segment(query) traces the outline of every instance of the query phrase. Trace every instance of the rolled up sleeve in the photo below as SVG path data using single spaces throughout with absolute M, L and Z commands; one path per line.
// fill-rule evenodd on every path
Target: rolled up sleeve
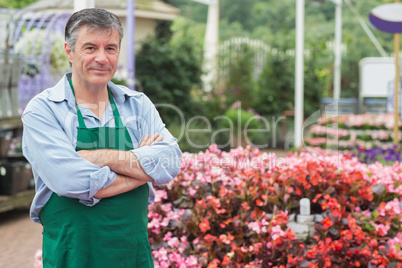
M 154 185 L 160 185 L 169 183 L 172 179 L 176 177 L 180 171 L 181 156 L 181 152 L 176 142 L 172 141 L 171 143 L 164 142 L 149 146 L 145 146 L 134 150 L 133 151 L 142 167 L 147 174 L 154 179 Z
M 163 141 L 149 146 L 145 146 L 132 150 L 145 172 L 154 179 L 154 185 L 160 185 L 169 183 L 172 179 L 176 177 L 180 171 L 180 167 L 182 154 L 176 139 L 171 134 L 165 126 L 157 110 L 150 100 L 144 95 L 144 107 L 142 116 L 144 124 L 140 127 L 143 129 L 142 135 L 145 136 L 145 134 L 152 135 L 157 133 L 163 136 Z
M 23 152 L 28 161 L 33 165 L 35 172 L 35 181 L 38 188 L 44 184 L 49 189 L 60 196 L 79 199 L 81 203 L 91 207 L 100 201 L 93 197 L 99 190 L 108 187 L 115 180 L 117 175 L 107 167 L 101 168 L 91 163 L 78 155 L 71 141 L 67 136 L 63 128 L 65 127 L 50 111 L 46 111 L 46 106 L 37 105 L 34 107 L 42 107 L 45 111 L 40 113 L 33 110 L 24 113 L 22 117 L 23 123 Z

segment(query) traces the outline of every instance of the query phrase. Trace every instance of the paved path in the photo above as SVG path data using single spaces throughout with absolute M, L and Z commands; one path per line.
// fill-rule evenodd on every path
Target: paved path
M 0 214 L 0 267 L 13 268 L 33 268 L 34 258 L 36 250 L 41 248 L 42 242 L 42 228 L 40 224 L 37 224 L 31 221 L 29 217 L 29 213 L 27 209 L 22 209 L 1 213 Z

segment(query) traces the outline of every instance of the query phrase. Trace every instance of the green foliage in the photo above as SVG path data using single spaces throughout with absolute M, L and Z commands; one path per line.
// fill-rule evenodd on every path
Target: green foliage
M 249 111 L 238 108 L 239 109 L 233 109 L 233 108 L 226 111 L 225 116 L 228 120 L 222 120 L 219 127 L 222 128 L 231 129 L 231 133 L 233 133 L 240 137 L 247 142 L 243 146 L 250 142 L 251 142 L 255 145 L 263 145 L 268 138 L 263 132 L 263 125 L 261 124 L 260 117 Z M 224 137 L 228 138 L 229 132 L 226 132 Z
M 201 68 L 200 57 L 194 53 L 195 47 L 191 39 L 183 38 L 180 42 L 170 43 L 172 33 L 165 33 L 170 30 L 165 23 L 158 27 L 157 36 L 149 38 L 143 43 L 141 48 L 136 57 L 136 77 L 144 91 L 156 105 L 164 121 L 168 124 L 179 118 L 182 114 L 187 117 L 199 114 L 201 108 L 197 104 L 192 97 L 192 91 L 200 85 Z
M 23 8 L 32 3 L 38 1 L 36 0 L 0 0 L 0 8 L 4 8 L 15 9 Z
M 233 124 L 233 125 L 237 131 L 239 126 L 242 130 L 246 127 L 250 128 L 257 129 L 261 128 L 261 125 L 253 113 L 240 109 L 229 109 L 225 114 Z M 229 127 L 228 123 L 224 126 Z
M 260 114 L 267 115 L 280 116 L 283 111 L 289 110 L 293 110 L 294 96 L 294 57 L 292 56 L 286 55 L 286 51 L 290 49 L 290 44 L 293 44 L 292 40 L 286 39 L 280 40 L 273 44 L 277 49 L 268 54 L 266 62 L 262 73 L 260 76 L 258 83 L 258 96 L 254 105 L 254 109 Z
M 208 12 L 208 7 L 204 4 L 193 1 L 185 0 L 162 0 L 165 2 L 179 8 L 180 10 L 180 14 L 185 17 L 190 18 L 196 22 L 201 23 L 205 23 L 206 21 L 207 16 Z
M 178 143 L 181 150 L 185 152 L 197 153 L 208 148 L 211 143 L 211 139 L 212 131 L 206 123 L 205 121 L 196 120 L 188 124 L 183 124 L 176 122 L 171 123 L 169 126 L 169 130 L 172 135 L 178 139 Z
M 253 103 L 253 99 L 255 87 L 254 76 L 254 63 L 253 61 L 254 53 L 247 44 L 241 44 L 237 53 L 232 53 L 235 51 L 234 47 L 228 47 L 220 56 L 220 68 L 227 70 L 227 73 L 223 73 L 220 78 L 220 83 L 226 99 L 226 106 L 229 107 L 237 101 L 241 101 L 243 108 L 251 108 Z

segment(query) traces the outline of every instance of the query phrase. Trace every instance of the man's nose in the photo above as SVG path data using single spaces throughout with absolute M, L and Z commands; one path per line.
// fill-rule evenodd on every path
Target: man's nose
M 98 51 L 98 52 L 96 56 L 96 59 L 95 59 L 98 63 L 102 64 L 106 64 L 108 61 L 107 56 L 105 52 L 106 51 L 101 49 L 99 50 Z

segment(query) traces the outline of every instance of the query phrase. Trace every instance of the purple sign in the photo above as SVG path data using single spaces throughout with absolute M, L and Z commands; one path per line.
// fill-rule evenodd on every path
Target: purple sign
M 372 10 L 369 15 L 369 19 L 372 24 L 378 29 L 385 32 L 392 33 L 402 33 L 402 4 L 398 3 L 391 3 L 389 4 L 385 4 L 377 7 Z

